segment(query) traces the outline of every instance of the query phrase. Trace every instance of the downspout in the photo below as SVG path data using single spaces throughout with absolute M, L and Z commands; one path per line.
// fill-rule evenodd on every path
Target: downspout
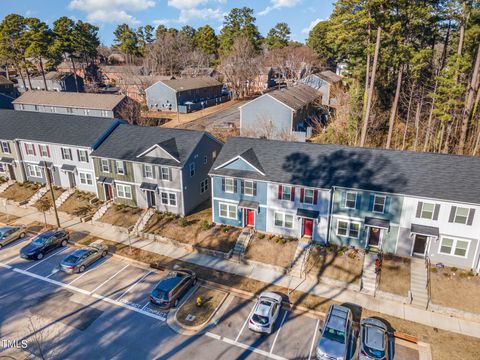
M 328 214 L 327 221 L 327 232 L 326 245 L 328 245 L 329 244 L 330 236 L 331 222 L 333 210 L 333 198 L 336 187 L 334 186 L 329 190 L 330 194 L 330 201 Z
M 182 215 L 184 218 L 185 214 L 185 194 L 183 184 L 183 180 L 185 165 L 180 169 L 180 183 L 181 187 L 182 205 Z

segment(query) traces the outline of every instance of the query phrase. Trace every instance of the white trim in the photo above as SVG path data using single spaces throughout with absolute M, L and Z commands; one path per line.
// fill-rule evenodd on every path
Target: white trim
M 471 240 L 445 235 L 441 235 L 440 237 L 440 241 L 437 252 L 440 255 L 458 257 L 456 258 L 468 259 L 469 249 L 470 251 Z M 456 255 L 454 254 L 456 247 L 457 241 L 461 241 L 466 242 L 468 243 L 466 251 L 465 256 Z M 453 240 L 451 251 L 451 253 L 449 254 L 441 252 L 442 243 L 444 239 L 448 239 Z
M 139 158 L 143 156 L 151 151 L 155 148 L 158 148 L 162 150 L 168 154 L 172 159 L 179 163 L 180 163 L 180 161 L 174 157 L 166 150 L 158 144 L 154 144 L 149 148 L 147 149 L 143 152 L 136 156 L 136 158 Z
M 456 206 L 455 209 L 454 218 L 453 216 L 453 221 L 452 223 L 460 225 L 466 225 L 468 224 L 468 220 L 470 216 L 471 208 L 468 208 L 460 206 Z M 465 223 L 457 222 L 455 221 L 457 216 L 457 212 L 459 208 L 465 209 L 468 210 Z
M 422 208 L 421 206 L 420 216 L 419 218 L 421 219 L 433 221 L 437 221 L 435 220 L 433 220 L 435 211 L 436 204 L 435 203 L 427 202 L 422 202 Z M 424 217 L 422 216 L 423 212 L 423 211 L 425 204 L 432 205 L 433 205 L 432 214 L 431 218 Z M 418 202 L 417 205 L 418 207 Z
M 222 164 L 214 168 L 214 170 L 217 170 L 224 167 L 233 162 L 239 159 L 243 160 L 245 162 L 259 173 L 264 176 L 266 175 L 265 173 L 261 171 L 245 159 L 240 155 L 237 155 L 237 156 Z
M 270 95 L 270 94 L 266 93 L 268 94 L 264 94 L 238 107 L 240 109 L 244 108 L 243 107 L 248 105 L 256 101 L 261 99 L 266 96 L 278 102 L 288 108 L 293 112 L 296 112 L 296 110 Z
M 336 234 L 337 236 L 346 237 L 354 239 L 359 239 L 360 237 L 361 227 L 361 223 L 360 223 L 356 221 L 349 221 L 342 219 L 338 220 L 337 219 Z M 348 223 L 347 224 L 347 233 L 346 235 L 340 234 L 338 232 L 339 223 L 340 221 Z M 356 237 L 350 235 L 351 228 L 351 224 L 355 224 L 358 225 L 358 234 Z M 367 237 L 367 245 L 368 243 L 368 235 Z
M 178 207 L 178 200 L 177 193 L 173 192 L 163 191 L 159 191 L 160 200 L 160 204 L 166 206 Z M 175 204 L 171 204 L 171 200 L 170 195 L 174 195 L 175 197 Z M 164 203 L 163 200 L 162 194 L 166 194 L 167 196 L 167 203 Z
M 115 183 L 115 186 L 116 194 L 113 194 L 118 198 L 122 199 L 133 200 L 133 193 L 131 185 L 125 184 Z M 120 197 L 118 189 L 120 187 L 118 186 L 123 187 L 123 192 L 125 196 L 121 196 Z M 126 197 L 127 193 L 125 190 L 125 189 L 127 186 L 130 190 L 130 197 Z
M 373 213 L 379 214 L 383 214 L 385 213 L 385 209 L 387 200 L 387 196 L 386 195 L 382 195 L 374 194 L 374 200 L 372 210 Z M 375 204 L 377 197 L 382 197 L 384 198 L 383 207 L 383 212 L 375 211 Z
M 220 202 L 218 203 L 218 207 L 219 213 L 218 211 L 219 218 L 221 218 L 233 220 L 238 220 L 238 206 L 235 204 L 228 203 L 224 202 Z M 221 213 L 221 207 L 222 205 L 226 205 L 227 207 L 227 212 L 226 216 L 222 216 Z M 234 207 L 236 216 L 234 217 L 229 217 L 230 207 Z
M 278 211 L 274 211 L 273 218 L 273 226 L 276 228 L 291 230 L 294 230 L 295 228 L 295 222 L 294 224 L 295 219 L 295 215 L 289 213 Z M 292 227 L 288 227 L 284 225 L 286 225 L 286 219 L 285 219 L 287 215 L 292 217 Z M 277 225 L 275 215 L 278 214 L 282 215 L 282 226 Z
M 225 185 L 224 192 L 230 194 L 234 194 L 235 192 L 235 180 L 237 179 L 230 177 L 226 177 L 224 178 L 225 180 Z M 232 191 L 227 191 L 227 180 L 232 180 Z
M 345 196 L 345 200 L 343 206 L 343 208 L 348 209 L 356 209 L 358 197 L 358 192 L 354 191 L 346 191 Z M 346 206 L 348 199 L 348 194 L 355 194 L 355 203 L 353 207 L 348 207 Z

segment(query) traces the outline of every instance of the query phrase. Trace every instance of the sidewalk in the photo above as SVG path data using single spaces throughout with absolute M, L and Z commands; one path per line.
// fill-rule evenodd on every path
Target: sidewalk
M 229 273 L 247 277 L 264 282 L 296 290 L 341 302 L 346 302 L 356 304 L 366 309 L 436 328 L 474 337 L 480 338 L 480 323 L 417 308 L 408 304 L 377 298 L 348 289 L 335 287 L 308 279 L 304 280 L 280 273 L 267 266 L 259 264 L 254 265 L 238 263 L 199 253 L 190 253 L 183 249 L 167 244 L 146 240 L 141 240 L 131 237 L 132 246 L 148 251 L 202 266 Z M 81 223 L 75 218 L 60 212 L 59 216 L 62 227 L 76 231 L 86 232 L 94 236 L 121 243 L 129 244 L 129 237 L 126 231 L 120 232 L 108 224 L 90 223 Z M 8 205 L 8 211 L 10 215 L 19 216 L 17 222 L 26 224 L 35 221 L 44 222 L 43 214 L 38 212 L 34 209 L 27 209 Z M 54 214 L 47 214 L 47 222 L 55 224 Z

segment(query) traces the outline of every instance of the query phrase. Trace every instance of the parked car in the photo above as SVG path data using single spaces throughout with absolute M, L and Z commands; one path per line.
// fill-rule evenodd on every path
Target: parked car
M 321 331 L 321 335 L 316 349 L 317 359 L 322 360 L 346 360 L 349 352 L 352 334 L 352 313 L 350 309 L 346 307 L 338 305 L 331 305 L 327 313 L 325 320 L 325 325 Z
M 192 271 L 185 269 L 172 271 L 155 286 L 150 295 L 150 302 L 166 309 L 173 307 L 177 307 L 181 298 L 191 287 L 195 285 L 197 281 L 196 274 Z
M 277 320 L 280 310 L 282 301 L 282 297 L 276 293 L 270 292 L 264 292 L 260 294 L 253 311 L 250 316 L 248 324 L 249 329 L 256 332 L 270 334 L 272 331 L 276 320 Z
M 380 320 L 373 318 L 366 318 L 361 321 L 360 326 L 360 345 L 359 360 L 371 360 L 373 359 L 390 360 L 389 353 L 389 343 L 387 326 Z
M 0 230 L 0 248 L 1 248 L 11 243 L 20 238 L 22 238 L 26 236 L 26 227 L 23 225 L 17 225 L 13 226 L 9 226 L 1 227 Z
M 108 247 L 101 241 L 97 241 L 90 244 L 89 246 L 78 249 L 64 258 L 60 264 L 60 270 L 69 274 L 76 273 L 81 273 L 90 265 L 100 259 L 104 257 L 108 254 Z
M 62 229 L 57 229 L 44 232 L 34 237 L 30 243 L 23 247 L 20 251 L 20 256 L 25 259 L 38 260 L 42 259 L 47 253 L 59 247 L 63 247 L 67 245 L 69 237 L 68 233 Z

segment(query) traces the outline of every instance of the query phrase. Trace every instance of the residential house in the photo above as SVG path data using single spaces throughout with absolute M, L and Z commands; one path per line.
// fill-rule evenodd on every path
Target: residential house
M 112 86 L 117 86 L 117 83 L 129 78 L 148 75 L 148 73 L 143 66 L 131 65 L 100 65 L 99 67 L 102 77 L 103 82 L 107 85 Z
M 240 134 L 243 136 L 258 137 L 260 138 L 304 141 L 309 138 L 312 134 L 313 127 L 317 117 L 317 112 L 314 102 L 318 99 L 320 95 L 316 90 L 309 86 L 303 84 L 296 86 L 272 91 L 261 96 L 239 107 L 240 111 Z
M 0 76 L 0 109 L 13 109 L 12 101 L 18 96 L 18 92 L 14 86 L 14 83 L 5 77 L 1 75 Z
M 220 73 L 214 68 L 206 67 L 188 67 L 184 69 L 183 69 L 180 74 L 181 78 L 207 77 L 211 77 L 217 79 L 218 81 L 220 77 Z
M 180 215 L 185 215 L 190 213 L 202 203 L 210 199 L 210 185 L 208 173 L 217 155 L 220 151 L 222 144 L 206 132 L 188 130 L 145 127 L 126 125 L 120 125 L 92 154 L 95 164 L 99 197 L 103 200 L 145 208 L 154 208 L 160 211 L 166 211 Z
M 17 133 L 16 121 L 15 117 L 11 116 L 14 112 L 10 110 L 0 110 L 0 177 L 23 182 L 25 181 L 25 173 L 23 167 L 21 155 L 16 141 Z
M 277 86 L 282 87 L 286 86 L 284 75 L 280 69 L 272 67 L 261 67 L 259 73 L 249 85 L 249 89 L 251 93 L 258 93 L 262 94 L 267 91 Z
M 19 92 L 25 92 L 28 90 L 44 90 L 62 92 L 84 92 L 84 83 L 83 78 L 79 76 L 72 73 L 65 73 L 54 71 L 49 72 L 45 73 L 45 80 L 42 75 L 35 76 L 30 78 L 30 82 L 28 79 L 23 80 L 19 77 Z M 47 89 L 45 89 L 45 82 L 46 81 Z M 29 87 L 31 82 L 31 88 Z
M 309 75 L 301 80 L 301 83 L 308 85 L 320 92 L 322 97 L 322 105 L 330 107 L 334 107 L 339 105 L 338 94 L 342 87 L 342 77 L 329 70 L 315 74 Z
M 56 114 L 48 114 L 22 111 L 0 110 L 0 136 L 7 137 L 6 141 L 15 139 L 16 146 L 9 146 L 13 156 L 15 148 L 16 156 L 15 161 L 21 161 L 26 180 L 42 183 L 46 183 L 46 168 L 50 171 L 53 184 L 66 188 L 76 188 L 80 190 L 96 193 L 96 187 L 93 161 L 90 155 L 113 130 L 124 121 L 103 118 L 87 117 Z
M 126 105 L 126 97 L 122 95 L 85 93 L 57 92 L 59 93 L 44 91 L 28 91 L 13 101 L 14 109 L 20 111 L 32 111 L 36 112 L 86 116 L 110 118 L 116 118 L 121 117 L 122 108 Z
M 324 164 L 317 160 L 321 149 L 305 143 L 284 142 L 250 138 L 232 138 L 227 141 L 210 171 L 212 182 L 212 216 L 215 223 L 241 227 L 249 226 L 258 231 L 294 237 L 311 237 L 315 242 L 326 243 L 327 237 L 330 196 L 329 182 L 318 170 Z
M 115 83 L 120 92 L 135 101 L 141 104 L 146 103 L 146 89 L 155 83 L 159 81 L 175 79 L 171 76 L 162 76 L 140 75 L 133 75 L 125 76 L 120 73 Z
M 163 111 L 176 111 L 185 113 L 200 109 L 220 103 L 229 99 L 228 95 L 224 94 L 223 89 L 223 84 L 211 77 L 197 77 L 195 78 L 188 78 L 159 81 L 146 89 L 147 104 L 150 110 Z

